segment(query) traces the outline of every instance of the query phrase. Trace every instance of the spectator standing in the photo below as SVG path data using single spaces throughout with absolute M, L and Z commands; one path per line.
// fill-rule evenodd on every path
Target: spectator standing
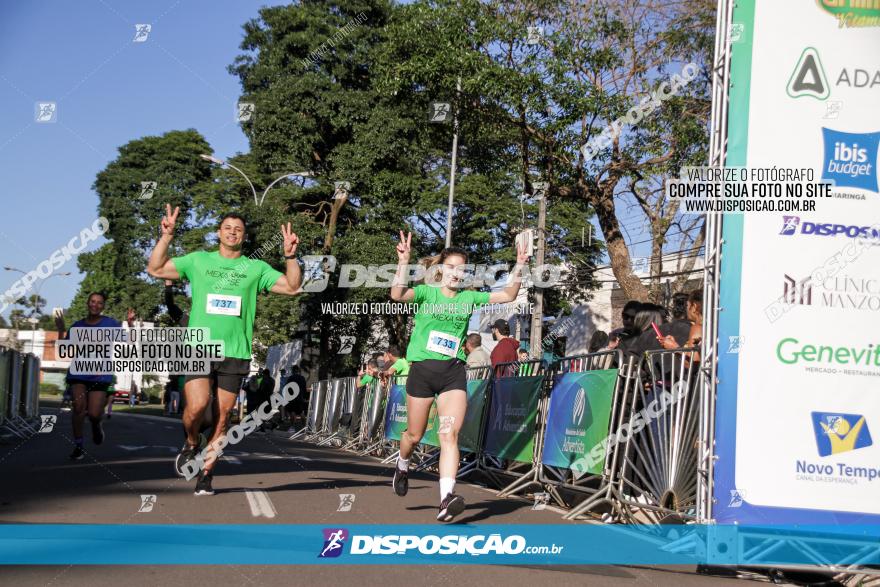
M 477 333 L 471 333 L 467 335 L 465 342 L 465 353 L 467 356 L 466 362 L 468 368 L 472 368 L 488 366 L 492 363 L 489 354 L 482 348 L 482 337 Z
M 519 341 L 510 336 L 510 330 L 508 322 L 503 319 L 497 319 L 492 326 L 492 334 L 497 343 L 490 356 L 491 364 L 494 370 L 499 364 L 506 363 L 517 363 L 518 357 Z
M 588 347 L 588 353 L 593 353 L 598 352 L 606 348 L 609 344 L 609 335 L 605 331 L 597 330 L 592 334 Z
M 679 347 L 684 346 L 690 335 L 690 330 L 693 323 L 688 318 L 688 301 L 689 297 L 687 293 L 679 292 L 672 297 L 671 321 L 658 327 L 664 337 L 672 335 Z

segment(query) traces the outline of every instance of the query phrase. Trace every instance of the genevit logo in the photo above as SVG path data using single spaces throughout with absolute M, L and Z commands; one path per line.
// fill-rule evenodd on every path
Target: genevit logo
M 811 412 L 818 452 L 820 456 L 835 455 L 873 445 L 869 429 L 864 416 L 859 414 L 830 413 L 822 412 Z
M 808 46 L 802 53 L 792 73 L 786 88 L 787 94 L 794 99 L 806 96 L 821 100 L 827 99 L 830 94 L 829 86 L 817 49 Z
M 823 127 L 824 155 L 822 180 L 833 181 L 837 187 L 852 187 L 878 193 L 878 184 L 876 167 L 878 158 L 878 145 L 880 145 L 880 132 L 868 133 L 852 133 L 837 131 Z
M 585 393 L 583 388 L 580 388 L 575 397 L 572 413 L 572 425 L 579 427 L 583 419 L 585 408 Z
M 322 529 L 324 538 L 323 547 L 318 557 L 321 558 L 335 558 L 340 556 L 344 549 L 344 544 L 349 535 L 348 530 L 336 528 L 338 529 Z

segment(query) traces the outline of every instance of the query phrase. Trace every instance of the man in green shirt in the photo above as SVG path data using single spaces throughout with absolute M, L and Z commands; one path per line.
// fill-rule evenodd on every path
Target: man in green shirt
M 376 360 L 372 359 L 367 362 L 366 369 L 358 374 L 360 377 L 355 387 L 359 390 L 364 387 L 372 384 L 375 380 L 379 373 L 378 364 Z
M 257 294 L 265 291 L 285 295 L 295 295 L 301 292 L 301 270 L 294 256 L 299 240 L 289 224 L 281 226 L 286 270 L 284 275 L 262 260 L 242 257 L 242 246 L 245 240 L 246 222 L 236 213 L 227 214 L 221 218 L 218 229 L 219 248 L 215 251 L 198 251 L 181 257 L 169 258 L 168 252 L 179 210 L 166 205 L 166 213 L 161 222 L 162 233 L 150 257 L 147 267 L 148 274 L 160 279 L 188 279 L 191 287 L 192 303 L 188 327 L 209 329 L 211 340 L 222 340 L 224 344 L 224 360 L 212 363 L 211 375 L 192 375 L 186 377 L 184 392 L 186 403 L 183 419 L 188 439 L 176 461 L 179 474 L 187 462 L 194 459 L 198 448 L 200 423 L 210 402 L 212 386 L 217 388 L 212 407 L 215 425 L 209 446 L 225 435 L 228 416 L 234 405 L 243 379 L 249 370 Z M 212 472 L 217 458 L 209 458 L 197 480 L 195 495 L 213 495 Z
M 386 348 L 383 358 L 384 371 L 382 373 L 383 377 L 406 376 L 409 372 L 409 363 L 407 359 L 403 357 L 399 347 L 391 345 Z

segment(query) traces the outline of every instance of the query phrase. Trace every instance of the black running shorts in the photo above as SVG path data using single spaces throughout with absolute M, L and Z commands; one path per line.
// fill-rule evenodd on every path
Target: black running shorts
M 250 373 L 250 361 L 246 359 L 233 358 L 229 357 L 221 361 L 212 363 L 210 375 L 189 375 L 185 376 L 185 381 L 189 381 L 203 378 L 210 377 L 212 386 L 235 394 L 239 393 L 243 379 Z
M 67 379 L 67 385 L 84 385 L 87 392 L 99 391 L 111 395 L 115 394 L 115 391 L 111 390 L 110 391 L 111 383 L 90 381 L 82 380 L 74 378 Z
M 467 382 L 466 363 L 457 358 L 453 359 L 439 360 L 429 359 L 413 362 L 410 368 L 406 383 L 406 390 L 408 395 L 419 398 L 430 398 L 450 390 L 467 390 Z

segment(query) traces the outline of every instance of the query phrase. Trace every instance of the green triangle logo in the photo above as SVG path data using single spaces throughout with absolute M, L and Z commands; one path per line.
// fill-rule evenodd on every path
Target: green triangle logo
M 788 95 L 793 98 L 808 96 L 820 100 L 826 100 L 830 95 L 830 88 L 818 52 L 815 48 L 808 47 L 802 53 L 790 77 L 786 90 Z

